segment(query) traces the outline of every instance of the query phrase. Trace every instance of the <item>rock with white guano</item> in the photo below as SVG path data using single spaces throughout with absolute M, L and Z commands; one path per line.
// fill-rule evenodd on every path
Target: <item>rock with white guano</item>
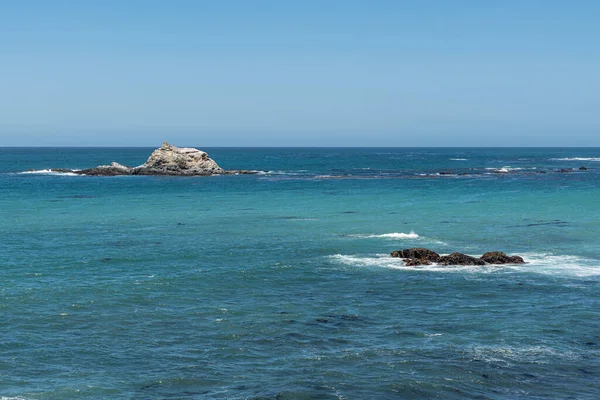
M 132 169 L 132 174 L 137 175 L 188 175 L 192 176 L 203 175 L 223 174 L 225 172 L 215 161 L 210 158 L 206 152 L 193 148 L 180 148 L 164 142 L 161 147 L 157 149 L 153 152 L 145 163 Z

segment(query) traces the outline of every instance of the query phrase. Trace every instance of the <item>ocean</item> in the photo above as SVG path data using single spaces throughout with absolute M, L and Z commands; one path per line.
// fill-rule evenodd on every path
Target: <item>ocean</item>
M 129 165 L 143 164 L 153 148 L 0 148 L 0 399 L 599 399 L 600 394 L 600 148 L 202 148 L 225 169 L 251 169 L 261 171 L 255 175 L 196 177 L 122 176 L 94 177 L 52 173 L 49 168 L 86 168 L 115 161 Z M 408 267 L 390 251 L 423 246 L 444 255 L 456 251 L 477 256 L 493 249 L 524 257 L 525 265 L 447 266 L 435 265 Z

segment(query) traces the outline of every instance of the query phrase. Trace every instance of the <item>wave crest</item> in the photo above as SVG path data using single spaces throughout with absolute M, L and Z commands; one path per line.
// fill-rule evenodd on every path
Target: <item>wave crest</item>
M 567 157 L 563 158 L 551 158 L 551 160 L 556 161 L 591 161 L 598 162 L 600 161 L 600 157 Z
M 409 233 L 395 232 L 383 234 L 358 235 L 351 235 L 349 236 L 360 238 L 377 238 L 400 239 L 418 239 L 420 236 L 416 233 L 413 230 Z
M 60 172 L 49 169 L 43 169 L 41 170 L 35 170 L 19 172 L 16 174 L 35 175 L 46 175 L 65 176 L 80 176 L 82 175 L 71 172 Z

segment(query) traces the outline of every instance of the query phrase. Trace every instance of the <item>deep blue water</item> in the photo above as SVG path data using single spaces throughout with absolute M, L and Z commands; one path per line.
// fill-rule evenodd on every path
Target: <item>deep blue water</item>
M 93 177 L 24 172 L 34 169 L 85 168 L 114 161 L 131 165 L 143 164 L 152 148 L 0 148 L 0 399 L 599 399 L 600 391 L 600 148 L 542 149 L 204 148 L 225 169 L 253 169 L 263 171 L 256 175 L 201 177 Z M 427 247 L 440 253 L 459 251 L 478 256 L 491 249 L 524 256 L 525 265 L 469 267 L 406 267 L 388 252 L 414 246 Z

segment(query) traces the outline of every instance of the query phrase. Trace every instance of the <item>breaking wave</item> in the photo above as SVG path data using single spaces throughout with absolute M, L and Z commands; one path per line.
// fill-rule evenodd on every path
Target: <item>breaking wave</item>
M 419 266 L 406 266 L 402 259 L 392 257 L 388 254 L 374 254 L 365 256 L 355 255 L 350 255 L 336 254 L 328 257 L 335 263 L 353 267 L 376 267 L 403 270 L 418 271 L 452 272 L 459 271 L 484 271 L 486 267 L 489 269 L 490 266 L 442 266 L 436 264 Z
M 486 170 L 497 173 L 509 173 L 511 172 L 523 170 L 523 168 L 516 167 L 504 166 L 505 167 L 497 168 L 485 168 Z
M 590 276 L 600 276 L 600 260 L 593 259 L 571 255 L 558 255 L 547 253 L 523 253 L 521 255 L 527 263 L 523 266 L 518 267 L 529 270 L 545 274 L 554 275 L 569 275 L 581 277 Z
M 417 241 L 420 243 L 434 244 L 443 246 L 447 246 L 447 243 L 439 240 L 437 238 L 425 237 L 418 234 L 413 231 L 408 232 L 410 233 L 396 232 L 381 234 L 343 234 L 339 236 L 360 239 L 377 239 L 400 240 L 412 240 Z
M 420 236 L 416 233 L 412 231 L 409 233 L 401 233 L 396 232 L 383 234 L 358 235 L 350 235 L 348 236 L 359 238 L 377 238 L 400 239 L 418 239 Z
M 551 160 L 556 161 L 591 161 L 598 162 L 600 161 L 600 157 L 568 157 L 564 158 L 551 158 Z
M 77 174 L 72 172 L 62 172 L 56 171 L 49 169 L 44 169 L 40 170 L 37 170 L 25 171 L 17 173 L 18 174 L 24 174 L 29 175 L 27 174 L 36 175 L 45 175 L 66 176 L 82 176 L 81 174 Z

